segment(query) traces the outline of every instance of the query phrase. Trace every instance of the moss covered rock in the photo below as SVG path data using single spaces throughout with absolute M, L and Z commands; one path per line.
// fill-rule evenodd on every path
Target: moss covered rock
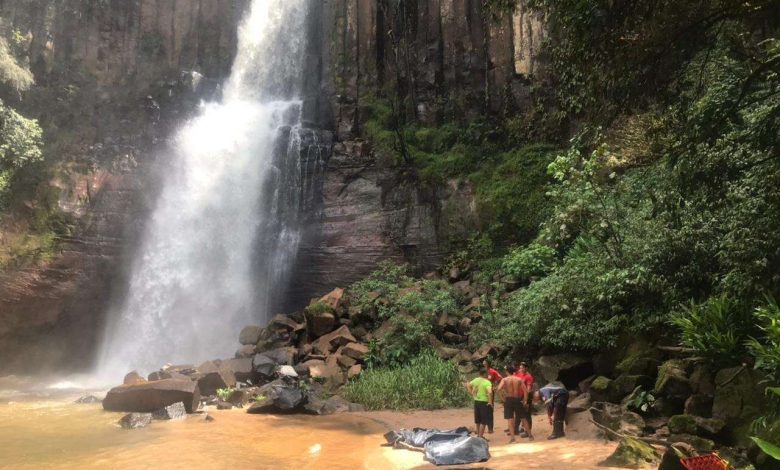
M 764 412 L 767 402 L 766 398 L 763 394 L 765 387 L 760 384 L 764 376 L 754 370 L 739 367 L 720 370 L 715 376 L 716 389 L 713 403 L 712 416 L 723 420 L 728 428 L 730 441 L 745 447 L 750 444 L 749 436 L 750 424 L 753 420 Z
M 608 395 L 608 401 L 618 403 L 625 397 L 630 394 L 639 387 L 644 388 L 649 388 L 653 386 L 653 380 L 651 377 L 642 375 L 634 375 L 622 374 L 610 382 L 607 389 Z
M 599 376 L 591 382 L 589 392 L 593 401 L 609 401 L 609 390 L 611 379 L 603 376 Z
M 670 418 L 668 423 L 669 429 L 672 434 L 691 434 L 701 436 L 713 436 L 719 434 L 725 426 L 725 421 L 715 418 L 706 418 L 690 415 L 675 415 Z
M 658 376 L 655 385 L 655 391 L 656 395 L 675 401 L 684 402 L 691 394 L 691 386 L 687 375 L 685 362 L 675 359 L 664 362 L 658 369 Z
M 670 418 L 668 423 L 669 431 L 673 434 L 696 434 L 697 428 L 696 422 L 693 416 L 687 415 L 675 415 Z
M 715 447 L 715 443 L 709 439 L 685 433 L 679 434 L 671 434 L 667 440 L 672 443 L 681 442 L 691 445 L 696 450 L 699 452 L 711 452 Z
M 606 459 L 597 465 L 602 466 L 636 469 L 645 468 L 651 468 L 653 463 L 658 460 L 658 455 L 653 447 L 637 439 L 631 438 L 625 438 L 620 441 L 618 446 L 612 454 Z

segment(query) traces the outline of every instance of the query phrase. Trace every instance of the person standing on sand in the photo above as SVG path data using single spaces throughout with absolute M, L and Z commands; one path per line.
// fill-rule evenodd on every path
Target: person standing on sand
M 480 369 L 480 376 L 465 384 L 467 389 L 474 399 L 474 417 L 478 436 L 484 439 L 484 433 L 487 426 L 492 421 L 493 409 L 492 386 L 491 382 L 487 379 L 488 373 L 486 368 Z
M 532 423 L 532 414 L 533 390 L 534 378 L 528 369 L 528 364 L 525 362 L 520 362 L 514 375 L 522 380 L 525 384 L 528 392 L 527 394 L 526 405 L 523 411 L 523 417 L 526 419 L 527 425 L 520 434 L 520 421 L 515 421 L 515 434 L 522 438 L 528 437 L 531 433 Z
M 564 386 L 558 383 L 550 383 L 541 388 L 537 393 L 538 399 L 544 400 L 547 411 L 548 419 L 553 428 L 552 434 L 548 438 L 548 440 L 556 439 L 565 436 L 564 425 L 569 397 L 569 393 Z
M 483 366 L 487 371 L 488 375 L 487 377 L 490 381 L 492 386 L 491 399 L 494 402 L 495 395 L 497 387 L 503 378 L 501 374 L 495 369 L 491 367 L 491 363 L 487 358 L 483 362 Z M 491 413 L 489 422 L 487 426 L 487 432 L 491 435 L 494 431 L 494 418 L 492 413 Z
M 516 369 L 511 365 L 506 367 L 507 377 L 503 378 L 498 386 L 498 391 L 503 393 L 504 401 L 504 418 L 508 420 L 508 426 L 510 438 L 509 443 L 516 443 L 515 436 L 516 422 L 522 421 L 525 428 L 531 430 L 523 411 L 527 405 L 528 390 L 523 380 L 514 375 Z M 529 432 L 529 439 L 533 442 L 533 435 Z

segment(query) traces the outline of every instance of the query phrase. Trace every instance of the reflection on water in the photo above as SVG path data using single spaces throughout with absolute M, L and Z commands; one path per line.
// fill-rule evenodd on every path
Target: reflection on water
M 72 403 L 79 395 L 61 396 L 47 399 L 19 397 L 18 401 L 0 401 L 0 468 L 47 468 L 68 469 L 97 468 L 128 469 L 149 468 L 162 469 L 239 468 L 272 469 L 330 468 L 361 469 L 394 468 L 384 456 L 380 445 L 384 429 L 372 421 L 355 416 L 341 415 L 327 417 L 297 416 L 283 417 L 248 415 L 242 410 L 209 411 L 216 421 L 204 422 L 201 416 L 191 415 L 186 420 L 175 422 L 155 422 L 148 428 L 127 431 L 115 425 L 122 414 L 103 411 L 99 404 L 79 405 Z

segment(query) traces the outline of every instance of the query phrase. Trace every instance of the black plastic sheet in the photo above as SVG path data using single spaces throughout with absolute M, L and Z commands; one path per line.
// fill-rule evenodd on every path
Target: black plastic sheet
M 426 428 L 403 429 L 389 432 L 384 436 L 388 443 L 396 447 L 401 443 L 424 450 L 425 459 L 437 465 L 452 465 L 482 462 L 486 461 L 490 458 L 488 442 L 482 438 L 470 436 L 469 430 L 464 427 L 451 430 L 425 429 Z

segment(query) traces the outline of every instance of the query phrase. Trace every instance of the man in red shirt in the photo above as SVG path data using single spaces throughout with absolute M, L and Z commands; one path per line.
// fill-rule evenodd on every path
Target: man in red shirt
M 492 385 L 491 397 L 491 401 L 494 401 L 494 395 L 498 385 L 503 378 L 501 374 L 495 369 L 491 367 L 491 362 L 487 359 L 483 360 L 483 365 L 487 373 L 487 378 L 491 381 Z M 494 423 L 492 414 L 491 414 L 488 425 L 488 433 L 491 434 L 495 431 L 493 429 Z
M 532 404 L 534 378 L 528 369 L 528 364 L 525 362 L 520 362 L 514 375 L 522 380 L 525 384 L 528 390 L 527 400 L 524 410 L 524 418 L 528 425 L 522 434 L 519 432 L 520 422 L 515 422 L 515 433 L 521 437 L 527 437 L 531 434 L 532 422 L 531 408 Z

